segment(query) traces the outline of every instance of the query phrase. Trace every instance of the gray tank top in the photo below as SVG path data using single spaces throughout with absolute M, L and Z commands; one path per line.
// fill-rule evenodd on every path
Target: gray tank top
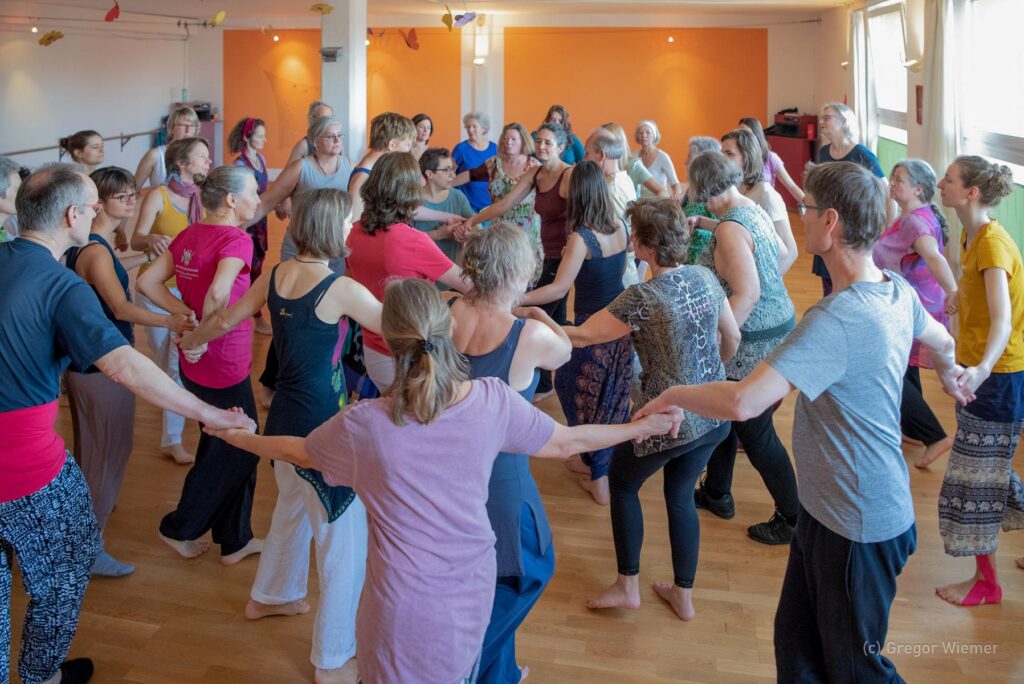
M 330 188 L 342 190 L 347 190 L 352 168 L 351 162 L 344 156 L 340 157 L 339 167 L 334 174 L 324 174 L 310 155 L 301 159 L 300 176 L 293 194 L 293 201 L 304 192 L 315 189 Z M 297 251 L 289 229 L 285 233 L 281 248 L 281 261 L 297 257 Z M 331 259 L 329 263 L 331 270 L 340 275 L 344 275 L 344 258 L 340 257 L 335 259 Z

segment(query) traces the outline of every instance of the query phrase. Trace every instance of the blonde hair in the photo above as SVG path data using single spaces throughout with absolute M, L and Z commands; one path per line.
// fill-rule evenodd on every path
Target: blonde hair
M 628 171 L 631 162 L 629 142 L 624 129 L 621 125 L 616 122 L 607 122 L 600 127 L 604 129 L 617 137 L 622 145 L 623 154 L 617 159 L 619 171 Z
M 651 120 L 641 120 L 637 125 L 634 132 L 634 139 L 639 145 L 639 132 L 642 127 L 648 127 L 652 133 L 652 142 L 656 145 L 660 142 L 661 138 L 660 131 L 655 121 Z
M 391 419 L 396 426 L 403 426 L 408 413 L 420 424 L 428 424 L 434 421 L 455 401 L 460 383 L 469 379 L 468 361 L 456 348 L 451 337 L 451 317 L 449 308 L 434 285 L 420 279 L 402 279 L 390 283 L 385 292 L 382 313 L 382 334 L 395 360 L 395 377 L 393 383 L 383 393 L 391 399 Z
M 403 115 L 392 112 L 384 112 L 376 116 L 371 120 L 369 138 L 369 147 L 374 150 L 386 150 L 391 140 L 401 141 L 406 139 L 415 140 L 416 136 L 415 126 L 412 121 Z
M 173 129 L 180 119 L 184 119 L 195 126 L 199 126 L 200 122 L 198 115 L 193 108 L 186 106 L 175 108 L 169 116 L 167 121 L 166 128 L 169 136 L 173 136 Z
M 306 191 L 298 195 L 295 201 L 289 229 L 298 252 L 310 254 L 318 258 L 336 258 L 348 255 L 343 228 L 346 218 L 350 216 L 352 209 L 351 196 L 345 191 L 332 188 L 320 188 Z
M 980 203 L 986 207 L 994 207 L 998 205 L 1002 198 L 1012 193 L 1013 189 L 1013 178 L 1011 169 L 1005 165 L 993 163 L 977 155 L 963 155 L 956 158 L 953 163 L 959 171 L 964 187 L 978 187 Z
M 246 181 L 254 177 L 252 170 L 247 167 L 232 164 L 216 167 L 207 175 L 195 174 L 193 178 L 195 184 L 199 187 L 202 206 L 209 212 L 213 212 L 222 208 L 228 195 L 233 194 L 238 195 L 245 191 Z
M 522 143 L 521 155 L 532 156 L 535 151 L 535 146 L 533 138 L 522 124 L 514 122 L 504 126 L 498 142 L 498 150 L 501 155 L 506 154 L 505 143 L 505 133 L 511 130 L 517 131 L 521 137 Z
M 499 299 L 515 285 L 528 282 L 534 273 L 536 260 L 529 238 L 522 229 L 507 221 L 495 221 L 486 230 L 476 232 L 465 243 L 461 259 L 462 274 L 473 284 L 473 290 L 467 297 L 476 300 L 493 302 Z

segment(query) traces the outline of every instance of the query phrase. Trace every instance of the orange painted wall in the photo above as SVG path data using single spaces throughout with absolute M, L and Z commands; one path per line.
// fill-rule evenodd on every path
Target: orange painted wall
M 541 28 L 506 28 L 505 34 L 505 121 L 519 121 L 533 131 L 553 102 L 563 104 L 571 115 L 574 131 L 582 139 L 595 127 L 613 119 L 623 125 L 631 141 L 636 123 L 643 119 L 655 119 L 662 133 L 661 147 L 671 156 L 682 176 L 688 138 L 694 135 L 719 136 L 735 127 L 740 116 L 756 116 L 764 120 L 767 113 L 767 32 L 763 29 L 691 29 Z
M 226 137 L 238 120 L 248 116 L 263 119 L 267 125 L 267 144 L 263 152 L 270 167 L 282 167 L 296 141 L 305 134 L 307 126 L 306 114 L 310 102 L 320 98 L 321 90 L 320 30 L 280 30 L 281 41 L 277 44 L 258 30 L 228 30 L 224 31 L 223 52 L 225 143 L 225 162 L 235 159 L 226 149 Z
M 383 36 L 372 38 L 367 50 L 368 117 L 384 111 L 395 111 L 410 117 L 421 112 L 429 114 L 434 122 L 434 132 L 430 143 L 435 146 L 451 147 L 464 137 L 461 127 L 460 33 L 456 31 L 450 33 L 444 28 L 417 28 L 416 32 L 420 48 L 414 51 L 410 49 L 397 29 L 386 29 Z

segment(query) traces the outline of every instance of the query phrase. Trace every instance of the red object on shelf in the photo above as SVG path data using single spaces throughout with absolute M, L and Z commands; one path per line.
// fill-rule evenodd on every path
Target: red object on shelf
M 816 147 L 816 142 L 813 138 L 767 135 L 767 140 L 772 150 L 780 156 L 789 175 L 799 187 L 803 188 L 803 176 L 806 165 L 815 159 Z M 775 188 L 782 195 L 787 207 L 795 210 L 797 202 L 781 183 L 776 179 Z

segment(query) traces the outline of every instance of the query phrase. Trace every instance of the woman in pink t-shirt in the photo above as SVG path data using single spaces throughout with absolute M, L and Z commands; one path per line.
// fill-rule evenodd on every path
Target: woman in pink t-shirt
M 249 288 L 253 242 L 240 226 L 252 219 L 259 204 L 256 178 L 250 169 L 239 166 L 221 166 L 206 176 L 195 176 L 205 214 L 202 220 L 183 230 L 138 281 L 138 289 L 155 304 L 167 308 L 176 301 L 164 283 L 174 275 L 183 302 L 202 319 L 235 303 Z M 250 521 L 258 458 L 204 433 L 200 438 L 194 465 L 187 475 L 177 509 L 163 518 L 160 525 L 160 537 L 186 559 L 205 553 L 210 543 L 197 541 L 211 529 L 213 541 L 221 546 L 221 561 L 229 566 L 262 549 L 262 539 L 254 539 Z M 180 369 L 184 387 L 205 401 L 220 408 L 241 407 L 252 420 L 258 419 L 249 377 L 251 368 L 252 324 L 251 318 L 209 345 L 204 354 L 180 354 Z
M 254 453 L 320 470 L 329 484 L 353 486 L 366 506 L 369 531 L 367 574 L 357 618 L 357 661 L 363 683 L 421 682 L 448 684 L 474 681 L 481 646 L 491 611 L 496 577 L 495 539 L 486 511 L 489 476 L 499 451 L 559 458 L 669 431 L 672 417 L 660 415 L 644 421 L 618 425 L 562 426 L 535 408 L 499 378 L 470 380 L 466 363 L 452 341 L 450 311 L 435 288 L 419 279 L 404 279 L 389 286 L 383 304 L 382 331 L 395 359 L 396 377 L 383 398 L 351 404 L 304 439 L 296 437 L 260 437 L 243 430 L 213 431 L 217 436 Z
M 383 155 L 377 160 L 366 181 L 360 189 L 364 208 L 359 221 L 354 225 L 346 243 L 351 252 L 346 259 L 347 273 L 379 299 L 383 298 L 387 282 L 393 278 L 415 278 L 439 283 L 462 292 L 470 288 L 462 277 L 461 269 L 444 254 L 433 239 L 410 225 L 414 212 L 423 202 L 421 169 L 414 156 L 406 152 L 391 152 Z M 368 376 L 383 392 L 394 378 L 394 362 L 386 343 L 380 335 L 364 329 L 364 361 Z

